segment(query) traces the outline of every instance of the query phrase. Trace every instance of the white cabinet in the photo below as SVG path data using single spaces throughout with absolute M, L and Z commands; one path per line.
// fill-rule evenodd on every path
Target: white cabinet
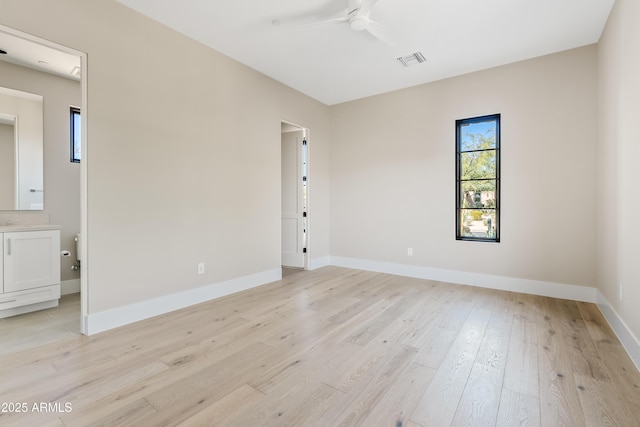
M 0 285 L 0 318 L 35 310 L 57 306 L 60 295 L 60 262 L 59 258 L 60 238 L 59 229 L 28 230 L 24 231 L 14 228 L 1 233 L 3 254 L 0 258 L 0 266 L 2 270 Z

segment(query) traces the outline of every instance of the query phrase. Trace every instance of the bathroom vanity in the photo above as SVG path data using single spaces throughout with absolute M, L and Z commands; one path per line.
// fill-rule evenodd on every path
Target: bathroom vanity
M 51 225 L 9 225 L 0 227 L 0 231 L 2 254 L 0 258 L 0 318 L 11 316 L 28 312 L 57 306 L 60 295 L 60 231 L 59 226 Z

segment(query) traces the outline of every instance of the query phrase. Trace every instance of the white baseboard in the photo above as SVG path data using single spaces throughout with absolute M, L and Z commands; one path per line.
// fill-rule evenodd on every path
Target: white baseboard
M 60 285 L 61 285 L 61 295 L 66 295 L 70 294 L 79 293 L 81 290 L 81 283 L 80 279 L 72 279 L 70 280 L 62 281 Z
M 326 257 L 314 258 L 310 259 L 309 264 L 309 270 L 313 270 L 330 265 L 330 257 L 328 256 L 324 256 Z
M 596 288 L 574 285 L 500 276 L 427 267 L 366 260 L 344 257 L 338 257 L 330 256 L 330 265 L 391 274 L 465 285 L 510 291 L 587 302 L 596 303 Z
M 597 305 L 605 318 L 622 344 L 625 349 L 636 366 L 640 371 L 640 341 L 631 331 L 626 324 L 614 309 L 604 295 L 599 290 L 597 293 Z
M 153 317 L 190 306 L 276 281 L 282 279 L 282 269 L 276 269 L 263 272 L 201 287 L 157 298 L 88 315 L 85 317 L 87 335 L 91 335 L 138 321 Z

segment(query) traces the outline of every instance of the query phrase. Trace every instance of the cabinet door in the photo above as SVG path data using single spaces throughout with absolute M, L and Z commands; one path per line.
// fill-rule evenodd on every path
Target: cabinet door
M 35 288 L 60 283 L 60 278 L 59 245 L 60 245 L 59 230 L 48 230 L 44 231 L 12 232 L 4 233 L 4 293 Z

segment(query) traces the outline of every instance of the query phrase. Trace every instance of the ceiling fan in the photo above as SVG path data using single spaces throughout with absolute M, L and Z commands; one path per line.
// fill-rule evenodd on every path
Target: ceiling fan
M 288 23 L 284 20 L 285 25 L 298 29 L 305 29 L 324 26 L 334 24 L 348 24 L 351 30 L 360 32 L 365 31 L 387 44 L 392 45 L 386 31 L 385 27 L 370 18 L 370 12 L 378 0 L 347 0 L 347 8 L 342 11 L 337 17 L 335 16 L 308 23 Z M 280 25 L 284 21 L 274 20 L 272 25 Z

